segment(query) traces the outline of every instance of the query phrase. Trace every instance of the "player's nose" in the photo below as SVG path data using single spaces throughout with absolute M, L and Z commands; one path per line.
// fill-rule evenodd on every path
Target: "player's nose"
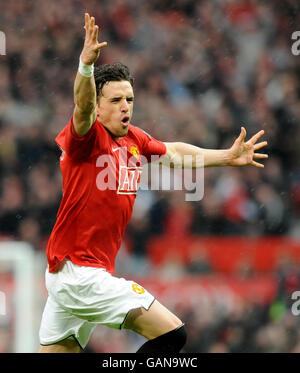
M 122 114 L 123 113 L 125 113 L 129 111 L 129 105 L 127 101 L 126 100 L 122 100 L 121 107 Z

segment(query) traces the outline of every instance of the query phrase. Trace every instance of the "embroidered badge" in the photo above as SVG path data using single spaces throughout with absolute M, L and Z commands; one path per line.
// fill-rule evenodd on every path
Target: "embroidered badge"
M 129 151 L 135 158 L 139 159 L 140 154 L 139 149 L 135 146 L 131 146 Z
M 133 284 L 132 285 L 132 289 L 135 293 L 139 294 L 143 294 L 145 291 L 145 289 L 141 286 L 135 283 Z

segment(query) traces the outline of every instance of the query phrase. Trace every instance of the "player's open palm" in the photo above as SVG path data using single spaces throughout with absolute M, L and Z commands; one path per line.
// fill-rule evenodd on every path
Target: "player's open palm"
M 262 130 L 255 134 L 251 139 L 246 142 L 244 141 L 246 136 L 246 131 L 244 127 L 242 127 L 241 132 L 239 136 L 235 141 L 233 145 L 230 149 L 232 157 L 231 166 L 239 166 L 252 165 L 256 167 L 262 168 L 265 166 L 261 163 L 257 163 L 254 159 L 264 159 L 269 158 L 267 154 L 260 153 L 256 153 L 256 151 L 262 148 L 267 145 L 267 141 L 257 143 L 258 139 L 264 134 L 264 131 Z
M 95 23 L 95 18 L 90 16 L 88 13 L 85 13 L 85 25 L 84 27 L 86 32 L 85 37 L 84 46 L 80 57 L 83 63 L 89 65 L 94 63 L 99 57 L 101 48 L 105 47 L 107 44 L 107 42 L 98 43 L 98 35 L 99 27 Z

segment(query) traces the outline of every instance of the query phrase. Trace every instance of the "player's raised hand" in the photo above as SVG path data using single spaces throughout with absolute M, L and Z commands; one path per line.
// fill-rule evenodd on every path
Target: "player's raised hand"
M 269 158 L 267 154 L 260 153 L 256 153 L 256 151 L 266 146 L 267 145 L 267 141 L 257 143 L 258 139 L 264 134 L 263 130 L 260 131 L 253 136 L 246 142 L 244 141 L 246 136 L 246 131 L 244 127 L 242 127 L 241 132 L 239 136 L 234 143 L 230 149 L 231 156 L 231 160 L 230 165 L 233 166 L 239 166 L 252 165 L 256 167 L 263 168 L 264 166 L 263 164 L 255 161 L 254 159 L 264 159 Z
M 90 16 L 88 13 L 85 13 L 85 39 L 83 49 L 80 56 L 81 59 L 84 64 L 89 65 L 93 64 L 99 57 L 101 49 L 107 45 L 107 42 L 98 43 L 98 35 L 99 27 L 95 23 L 95 18 Z

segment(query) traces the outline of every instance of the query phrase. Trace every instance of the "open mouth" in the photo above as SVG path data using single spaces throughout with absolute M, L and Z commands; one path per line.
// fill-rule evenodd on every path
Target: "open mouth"
M 126 116 L 121 119 L 123 120 L 121 120 L 124 125 L 130 124 L 129 123 L 129 116 Z

